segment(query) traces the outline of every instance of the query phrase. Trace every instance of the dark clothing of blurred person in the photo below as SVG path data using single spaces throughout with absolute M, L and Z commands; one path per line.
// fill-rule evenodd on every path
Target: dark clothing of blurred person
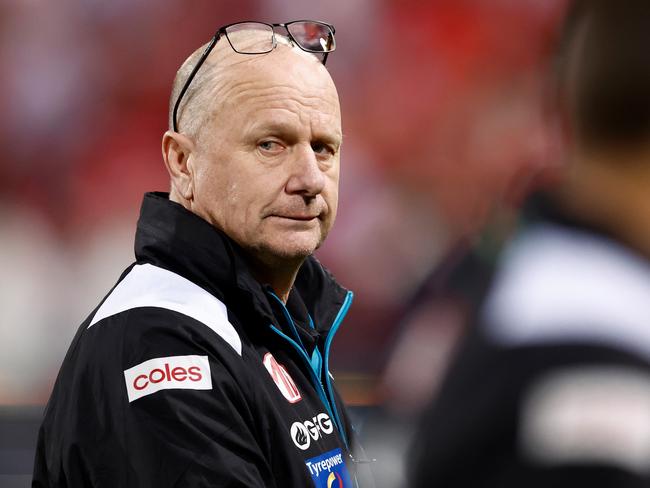
M 411 454 L 416 460 L 411 486 L 460 486 L 495 487 L 580 486 L 627 487 L 648 486 L 647 430 L 648 398 L 650 391 L 650 339 L 645 310 L 650 296 L 650 259 L 612 239 L 606 232 L 570 217 L 540 196 L 515 238 L 502 253 L 499 268 L 476 323 L 470 329 L 432 407 L 426 412 Z
M 342 288 L 311 254 L 325 238 L 336 216 L 341 135 L 340 110 L 336 89 L 323 63 L 333 46 L 333 28 L 323 23 L 303 21 L 286 25 L 288 37 L 273 34 L 284 26 L 246 23 L 221 28 L 211 44 L 196 51 L 182 66 L 175 81 L 170 108 L 170 130 L 163 136 L 163 156 L 171 178 L 171 192 L 145 195 L 135 239 L 136 262 L 124 271 L 117 284 L 79 328 L 62 366 L 40 428 L 33 487 L 172 487 L 243 486 L 252 487 L 357 486 L 354 434 L 329 370 L 330 347 L 352 301 L 352 293 Z
M 650 65 L 647 48 L 650 43 L 650 3 L 641 0 L 616 2 L 589 0 L 573 4 L 564 26 L 558 81 L 570 136 L 570 159 L 557 185 L 531 198 L 515 235 L 501 252 L 484 298 L 476 309 L 468 332 L 433 403 L 425 413 L 411 450 L 410 487 L 572 487 L 576 486 L 630 488 L 650 487 L 650 230 Z

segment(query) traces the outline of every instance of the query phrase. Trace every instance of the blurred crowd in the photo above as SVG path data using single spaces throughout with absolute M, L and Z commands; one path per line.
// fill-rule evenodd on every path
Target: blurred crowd
M 323 19 L 336 25 L 337 50 L 327 63 L 341 95 L 344 129 L 341 199 L 338 222 L 318 255 L 343 284 L 356 292 L 355 303 L 334 347 L 333 365 L 351 402 L 364 405 L 388 401 L 395 392 L 390 386 L 406 379 L 429 387 L 445 366 L 449 351 L 459 334 L 456 308 L 443 300 L 413 314 L 413 297 L 431 284 L 431 272 L 461 243 L 471 238 L 488 218 L 519 200 L 531 175 L 559 160 L 557 141 L 545 107 L 554 34 L 565 5 L 563 0 L 468 0 L 446 1 L 333 0 L 326 2 L 279 0 L 229 2 L 161 0 L 60 0 L 4 0 L 0 5 L 0 144 L 4 149 L 0 169 L 0 404 L 40 404 L 46 401 L 58 367 L 78 325 L 133 259 L 132 238 L 143 192 L 168 189 L 168 181 L 160 158 L 160 138 L 167 125 L 168 96 L 175 71 L 189 53 L 210 39 L 218 25 L 245 19 L 279 22 L 303 18 Z M 391 361 L 396 349 L 410 344 L 422 349 L 418 366 Z M 399 404 L 425 401 L 407 388 L 399 391 Z

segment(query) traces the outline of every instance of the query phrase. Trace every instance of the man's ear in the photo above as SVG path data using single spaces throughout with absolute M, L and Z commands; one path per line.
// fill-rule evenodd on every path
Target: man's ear
M 194 187 L 194 175 L 190 157 L 194 151 L 194 144 L 193 140 L 185 135 L 169 130 L 164 133 L 162 140 L 162 148 L 163 158 L 171 180 L 171 196 L 179 197 L 186 201 L 191 201 L 193 197 Z

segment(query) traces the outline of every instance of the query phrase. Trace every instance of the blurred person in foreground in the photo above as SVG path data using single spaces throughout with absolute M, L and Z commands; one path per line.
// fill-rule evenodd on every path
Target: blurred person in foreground
M 331 342 L 353 299 L 312 256 L 327 235 L 336 217 L 342 135 L 338 94 L 324 63 L 334 46 L 334 27 L 320 22 L 302 21 L 285 24 L 239 23 L 220 28 L 212 41 L 192 54 L 180 68 L 174 81 L 170 107 L 170 129 L 162 138 L 163 158 L 171 179 L 171 193 L 148 193 L 144 198 L 135 238 L 136 262 L 124 272 L 116 285 L 81 325 L 63 363 L 39 431 L 33 487 L 205 487 L 209 486 L 282 487 L 326 486 L 351 487 L 357 475 L 352 427 L 328 369 Z
M 410 487 L 643 487 L 650 486 L 650 62 L 650 4 L 644 0 L 584 0 L 572 4 L 562 33 L 559 91 L 566 112 L 570 159 L 556 185 L 531 198 L 519 228 L 501 253 L 489 287 L 434 402 L 426 413 L 411 449 Z

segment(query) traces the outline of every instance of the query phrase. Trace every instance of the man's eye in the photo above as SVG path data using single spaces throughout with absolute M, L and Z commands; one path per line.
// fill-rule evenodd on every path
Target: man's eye
M 313 142 L 311 145 L 313 151 L 317 154 L 333 154 L 334 151 L 333 151 L 329 145 L 322 143 L 317 142 Z
M 282 148 L 282 146 L 278 143 L 274 141 L 263 141 L 258 144 L 258 147 L 264 151 L 269 152 L 279 152 Z

